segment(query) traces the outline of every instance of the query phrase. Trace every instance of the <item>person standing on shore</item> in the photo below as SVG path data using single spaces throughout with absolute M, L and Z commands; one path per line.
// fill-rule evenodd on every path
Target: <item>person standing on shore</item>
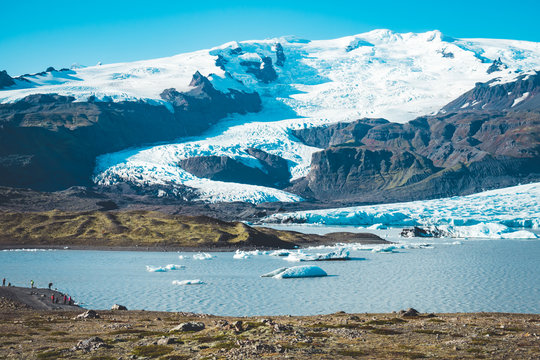
M 68 304 L 71 305 L 72 305 L 72 299 L 70 295 L 68 299 Z
M 30 281 L 31 287 L 32 288 L 34 288 L 34 281 L 32 280 Z
M 3 281 L 2 286 L 5 287 L 6 282 L 6 278 L 3 278 Z
M 63 300 L 63 304 L 66 304 L 67 300 L 67 297 L 64 293 Z
M 48 285 L 49 291 L 52 287 L 53 283 L 51 281 Z
M 54 303 L 55 301 L 54 295 L 55 294 L 51 295 L 51 302 Z

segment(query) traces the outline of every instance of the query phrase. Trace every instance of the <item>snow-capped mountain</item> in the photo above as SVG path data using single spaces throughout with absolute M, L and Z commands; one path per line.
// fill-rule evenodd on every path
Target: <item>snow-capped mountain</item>
M 332 40 L 313 41 L 289 37 L 255 41 L 231 42 L 215 48 L 153 60 L 50 71 L 11 79 L 12 84 L 0 91 L 0 101 L 8 106 L 34 94 L 57 94 L 71 99 L 72 103 L 112 104 L 145 103 L 157 108 L 165 108 L 172 114 L 197 109 L 203 115 L 196 119 L 205 125 L 183 134 L 177 131 L 170 131 L 180 140 L 174 141 L 165 136 L 123 143 L 130 149 L 117 152 L 109 147 L 97 159 L 92 180 L 99 185 L 108 186 L 126 182 L 139 187 L 158 186 L 160 195 L 182 194 L 185 198 L 187 187 L 190 199 L 212 202 L 231 201 L 265 202 L 270 201 L 300 201 L 303 197 L 277 186 L 246 184 L 241 178 L 199 177 L 179 166 L 187 159 L 204 157 L 205 162 L 220 171 L 232 161 L 235 169 L 254 169 L 254 173 L 269 174 L 273 169 L 265 159 L 274 156 L 287 162 L 292 182 L 305 177 L 310 173 L 312 154 L 322 149 L 299 140 L 294 131 L 356 120 L 360 118 L 384 118 L 401 124 L 420 116 L 438 113 L 441 108 L 481 82 L 511 83 L 517 77 L 532 74 L 540 68 L 540 43 L 520 41 L 485 39 L 453 39 L 436 31 L 400 34 L 383 29 L 366 33 Z M 214 98 L 208 95 L 208 86 L 191 79 L 198 71 L 225 101 L 234 101 L 239 95 L 258 94 L 262 108 L 239 106 L 233 107 L 226 118 L 215 124 L 220 115 L 212 114 L 206 122 L 204 110 L 214 102 L 197 107 L 190 98 Z M 144 143 L 166 140 L 166 144 L 138 147 Z M 174 89 L 179 96 L 167 96 L 166 89 Z M 517 99 L 530 95 L 514 94 Z

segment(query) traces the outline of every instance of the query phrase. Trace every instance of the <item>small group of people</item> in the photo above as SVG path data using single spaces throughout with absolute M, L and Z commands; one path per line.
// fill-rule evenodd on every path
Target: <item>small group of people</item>
M 65 294 L 63 294 L 63 304 L 72 305 L 74 304 L 72 297 Z M 51 302 L 56 304 L 59 303 L 60 299 L 62 296 L 55 297 L 55 296 L 53 293 L 51 296 Z
M 3 278 L 2 285 L 4 288 L 6 285 L 6 278 Z M 11 287 L 11 283 L 9 282 L 7 286 L 10 287 Z

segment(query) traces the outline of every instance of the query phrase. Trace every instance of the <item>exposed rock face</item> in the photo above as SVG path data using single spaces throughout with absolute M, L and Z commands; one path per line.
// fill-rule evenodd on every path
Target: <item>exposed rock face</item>
M 6 88 L 11 86 L 15 84 L 14 80 L 8 75 L 7 71 L 3 70 L 4 71 L 0 71 L 0 89 Z
M 251 148 L 246 151 L 260 161 L 260 168 L 248 166 L 240 161 L 226 156 L 207 156 L 193 157 L 179 161 L 179 166 L 196 176 L 216 180 L 228 182 L 237 182 L 258 185 L 277 187 L 283 187 L 289 184 L 288 180 L 290 175 L 286 161 L 278 156 L 272 155 L 260 150 Z
M 477 83 L 475 87 L 441 109 L 441 113 L 447 113 L 457 111 L 468 111 L 473 110 L 492 111 L 494 110 L 499 111 L 506 110 L 517 111 L 540 110 L 540 96 L 537 95 L 540 91 L 540 71 L 530 75 L 522 75 L 515 81 L 498 84 L 496 79 L 485 83 Z
M 288 189 L 301 195 L 328 202 L 335 201 L 349 203 L 403 201 L 467 194 L 491 188 L 515 185 L 520 182 L 538 181 L 540 177 L 540 114 L 537 103 L 540 75 L 521 76 L 516 82 L 496 85 L 479 84 L 472 90 L 444 107 L 446 114 L 429 117 L 422 117 L 405 124 L 390 123 L 382 119 L 364 119 L 349 123 L 334 124 L 326 127 L 294 131 L 296 136 L 307 144 L 326 149 L 313 155 L 311 172 Z M 482 107 L 493 110 L 469 110 L 462 105 L 466 103 L 483 103 Z M 526 98 L 516 105 L 516 98 Z
M 261 101 L 258 93 L 246 93 L 231 89 L 229 93 L 223 93 L 215 89 L 211 82 L 197 71 L 194 75 L 190 85 L 193 89 L 187 92 L 183 93 L 178 92 L 174 89 L 167 89 L 161 94 L 161 98 L 169 102 L 177 109 L 198 114 L 204 117 L 217 118 L 221 118 L 230 113 L 236 113 L 257 112 L 261 110 Z
M 170 332 L 179 331 L 185 332 L 186 331 L 191 331 L 196 332 L 201 331 L 205 329 L 205 324 L 201 322 L 187 322 L 179 325 L 170 330 Z
M 504 64 L 499 57 L 498 59 L 494 60 L 491 66 L 487 69 L 487 73 L 490 74 L 497 71 L 502 71 L 502 70 L 507 68 L 507 65 Z
M 283 67 L 285 63 L 286 59 L 282 45 L 279 43 L 277 43 L 275 47 L 276 57 L 276 66 L 278 66 Z
M 239 63 L 246 68 L 246 72 L 252 74 L 259 80 L 264 83 L 269 83 L 277 79 L 277 74 L 272 64 L 272 59 L 269 57 L 262 57 L 262 62 L 254 61 L 243 61 Z
M 245 93 L 232 90 L 228 93 L 218 92 L 205 77 L 196 72 L 191 83 L 192 89 L 184 94 L 172 89 L 163 92 L 162 97 L 173 104 L 174 113 L 163 106 L 156 106 L 141 102 L 98 102 L 91 99 L 87 102 L 74 102 L 74 98 L 52 94 L 31 95 L 13 104 L 0 104 L 0 186 L 27 187 L 39 190 L 60 190 L 76 185 L 90 186 L 96 157 L 101 154 L 153 142 L 172 140 L 180 137 L 199 134 L 229 113 L 255 112 L 261 110 L 261 102 L 257 93 Z

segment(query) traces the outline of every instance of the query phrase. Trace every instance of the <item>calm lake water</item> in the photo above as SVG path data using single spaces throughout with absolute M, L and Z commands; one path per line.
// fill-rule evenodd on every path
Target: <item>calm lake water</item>
M 370 249 L 350 251 L 355 260 L 334 262 L 290 263 L 279 257 L 259 255 L 244 259 L 233 259 L 233 253 L 212 253 L 215 257 L 209 260 L 195 260 L 192 253 L 160 252 L 75 251 L 69 250 L 45 251 L 0 251 L 0 277 L 5 277 L 14 285 L 27 286 L 32 278 L 39 287 L 46 287 L 48 282 L 53 282 L 55 287 L 70 294 L 86 308 L 108 309 L 115 303 L 126 305 L 130 309 L 136 309 L 197 312 L 238 316 L 286 314 L 297 315 L 324 314 L 343 310 L 347 312 L 388 312 L 413 307 L 422 312 L 473 312 L 482 311 L 540 313 L 540 240 L 478 240 L 432 239 L 429 247 L 418 247 L 418 242 L 426 243 L 425 239 L 404 240 L 397 237 L 395 231 L 377 232 L 405 246 L 392 252 L 375 252 Z M 320 266 L 331 276 L 320 278 L 288 279 L 261 278 L 260 275 L 281 267 L 307 264 Z M 356 231 L 351 228 L 297 226 L 283 227 L 309 232 Z M 168 264 L 185 265 L 184 269 L 165 272 L 147 272 L 146 266 L 164 266 Z M 188 280 L 201 279 L 206 284 L 183 286 L 172 284 L 173 280 Z M 330 249 L 318 249 L 311 252 L 328 252 Z

